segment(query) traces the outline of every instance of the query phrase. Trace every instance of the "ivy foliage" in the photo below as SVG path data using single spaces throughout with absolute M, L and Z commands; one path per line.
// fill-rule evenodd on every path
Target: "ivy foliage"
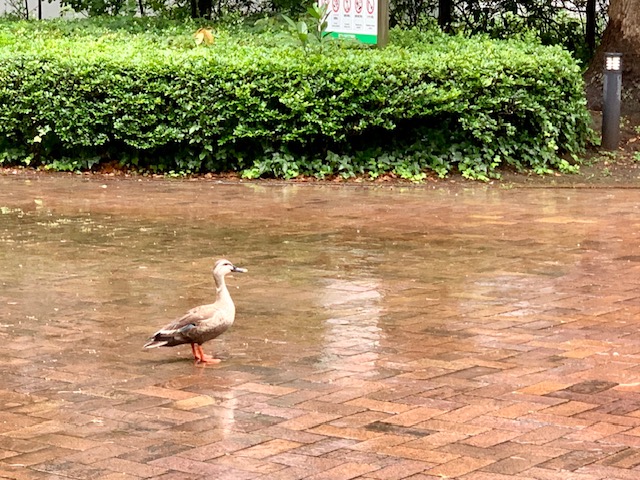
M 284 32 L 253 33 L 215 30 L 213 46 L 195 46 L 192 25 L 146 19 L 117 21 L 0 22 L 0 164 L 47 165 L 51 168 L 83 169 L 116 159 L 122 166 L 160 172 L 210 172 L 241 171 L 246 177 L 312 175 L 318 177 L 393 174 L 418 181 L 431 172 L 444 176 L 456 169 L 468 178 L 487 179 L 496 176 L 500 165 L 542 173 L 575 168 L 566 159 L 582 150 L 589 132 L 580 68 L 565 50 L 519 41 L 497 41 L 481 37 L 469 39 L 415 31 L 392 31 L 390 46 L 382 50 L 332 42 L 321 48 L 302 49 Z

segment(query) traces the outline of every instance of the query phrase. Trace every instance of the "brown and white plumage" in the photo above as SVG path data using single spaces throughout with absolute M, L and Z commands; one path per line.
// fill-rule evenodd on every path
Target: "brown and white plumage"
M 154 334 L 144 346 L 144 348 L 168 347 L 190 343 L 196 363 L 217 363 L 221 361 L 204 354 L 201 345 L 206 342 L 217 337 L 225 331 L 233 324 L 235 317 L 235 307 L 225 283 L 225 276 L 231 272 L 246 273 L 246 269 L 237 267 L 227 260 L 223 259 L 217 261 L 213 269 L 213 275 L 216 286 L 216 299 L 214 303 L 193 308 L 181 317 L 168 324 Z

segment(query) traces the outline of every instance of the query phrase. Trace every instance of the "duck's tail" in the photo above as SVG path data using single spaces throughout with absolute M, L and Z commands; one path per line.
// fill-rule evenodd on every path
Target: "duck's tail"
M 162 329 L 158 331 L 152 336 L 148 340 L 143 346 L 144 349 L 155 348 L 165 346 L 172 346 L 176 344 L 175 333 L 177 332 L 174 330 Z
M 183 336 L 183 334 L 194 328 L 194 324 L 190 323 L 179 328 L 166 327 L 158 331 L 148 339 L 147 343 L 143 344 L 143 348 L 155 348 L 165 346 L 171 347 L 191 342 Z
M 151 337 L 148 342 L 143 345 L 143 348 L 149 349 L 150 348 L 155 348 L 165 346 L 169 343 L 169 339 L 156 338 L 159 337 L 156 335 L 155 337 Z

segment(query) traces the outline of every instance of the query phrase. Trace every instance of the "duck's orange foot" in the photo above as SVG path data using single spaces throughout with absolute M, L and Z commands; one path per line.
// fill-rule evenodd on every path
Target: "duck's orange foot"
M 196 365 L 216 364 L 221 362 L 221 359 L 215 358 L 204 353 L 201 346 L 196 344 L 192 344 L 192 348 Z
M 208 355 L 204 355 L 203 357 L 196 359 L 195 363 L 196 365 L 203 364 L 217 364 L 221 362 L 221 359 L 215 358 Z

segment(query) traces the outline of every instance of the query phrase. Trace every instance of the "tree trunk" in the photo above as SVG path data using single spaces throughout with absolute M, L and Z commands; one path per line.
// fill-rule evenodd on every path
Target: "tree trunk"
M 587 86 L 587 95 L 590 108 L 601 109 L 602 97 L 602 85 L 604 52 L 617 52 L 623 54 L 623 63 L 622 96 L 623 113 L 640 112 L 640 0 L 611 0 L 609 8 L 609 23 L 603 35 L 602 41 L 595 54 L 585 75 Z
M 589 55 L 593 55 L 595 51 L 596 43 L 596 0 L 587 0 L 586 7 L 586 41 L 588 48 Z
M 451 28 L 452 17 L 452 13 L 453 7 L 452 0 L 439 0 L 438 5 L 438 23 L 441 29 L 446 32 L 450 32 Z
M 211 18 L 213 1 L 211 0 L 198 0 L 197 5 L 198 3 L 198 14 L 200 18 L 212 19 Z

